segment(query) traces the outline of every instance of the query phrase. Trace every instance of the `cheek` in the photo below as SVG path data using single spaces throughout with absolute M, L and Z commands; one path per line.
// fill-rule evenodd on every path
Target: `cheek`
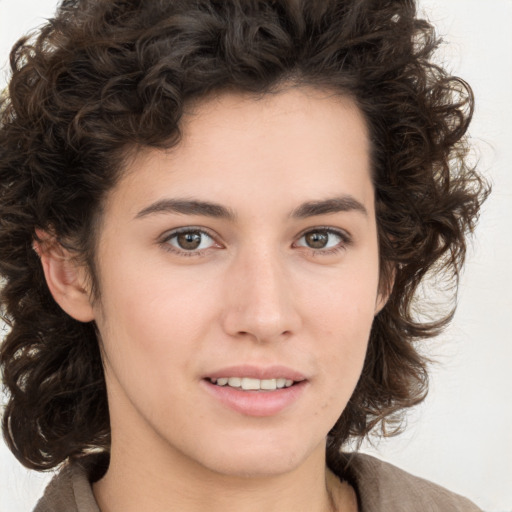
M 126 387 L 138 393 L 137 389 L 150 389 L 155 397 L 163 389 L 176 389 L 182 385 L 177 376 L 182 372 L 193 373 L 193 355 L 199 351 L 214 310 L 214 298 L 176 279 L 167 278 L 159 272 L 149 269 L 143 272 L 140 268 L 138 273 L 123 272 L 123 276 L 117 275 L 113 269 L 108 275 L 108 281 L 103 283 L 102 320 L 98 324 L 110 372 Z
M 332 279 L 324 294 L 309 295 L 309 328 L 319 348 L 323 385 L 326 390 L 322 402 L 322 408 L 331 408 L 334 412 L 334 422 L 341 413 L 352 393 L 360 376 L 365 358 L 370 333 L 374 318 L 377 292 L 377 274 L 366 268 L 366 279 L 358 278 L 359 273 L 347 276 L 340 276 L 338 280 Z
M 371 267 L 356 271 L 348 269 L 332 276 L 324 281 L 324 286 L 313 293 L 310 286 L 306 304 L 309 320 L 315 324 L 316 328 L 323 332 L 323 337 L 339 340 L 339 348 L 348 352 L 362 345 L 366 344 L 374 317 L 377 299 L 378 277 Z
M 185 333 L 190 340 L 196 338 L 215 311 L 215 305 L 219 301 L 206 286 L 207 280 L 201 281 L 188 274 L 176 272 L 166 272 L 167 269 L 152 265 L 137 266 L 136 270 L 130 272 L 129 268 L 136 265 L 122 261 L 119 267 L 124 269 L 122 275 L 114 269 L 110 269 L 108 282 L 104 283 L 105 293 L 103 304 L 105 312 L 104 316 L 110 324 L 116 324 L 115 329 L 111 326 L 114 333 L 124 332 L 131 340 L 145 350 L 151 350 L 153 346 L 173 338 L 179 341 Z

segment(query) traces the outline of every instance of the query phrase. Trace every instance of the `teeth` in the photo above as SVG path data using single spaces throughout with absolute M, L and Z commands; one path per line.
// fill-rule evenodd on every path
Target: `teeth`
M 219 386 L 225 386 L 227 385 L 234 388 L 240 388 L 244 390 L 259 390 L 272 391 L 274 390 L 292 386 L 294 381 L 289 379 L 282 378 L 272 379 L 258 379 L 245 377 L 243 378 L 235 377 L 225 378 L 210 379 L 211 382 Z
M 276 379 L 276 385 L 278 389 L 285 387 L 286 381 L 287 380 L 283 378 L 280 378 Z
M 266 380 L 261 380 L 260 387 L 260 389 L 265 390 L 273 390 L 277 389 L 277 379 L 264 379 Z
M 263 382 L 258 379 L 248 378 L 242 378 L 241 381 L 241 385 L 242 389 L 247 390 L 257 390 L 261 389 L 261 383 Z M 230 378 L 229 384 L 231 385 L 231 380 Z
M 233 377 L 228 379 L 228 385 L 231 387 L 241 387 L 241 379 L 236 377 Z

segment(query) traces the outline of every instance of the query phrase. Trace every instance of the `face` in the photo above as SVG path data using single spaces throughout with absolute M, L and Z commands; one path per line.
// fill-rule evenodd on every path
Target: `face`
M 134 157 L 108 198 L 99 237 L 98 257 L 101 303 L 93 307 L 102 342 L 114 446 L 119 439 L 137 446 L 223 474 L 264 475 L 287 472 L 324 450 L 326 436 L 349 400 L 361 371 L 372 321 L 382 301 L 378 294 L 378 250 L 367 131 L 362 116 L 351 100 L 306 88 L 289 90 L 257 100 L 248 95 L 228 93 L 198 104 L 182 121 L 183 141 L 170 151 L 147 150 Z

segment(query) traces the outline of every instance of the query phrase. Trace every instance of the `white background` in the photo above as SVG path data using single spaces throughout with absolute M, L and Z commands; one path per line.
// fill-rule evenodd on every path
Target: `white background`
M 450 45 L 441 52 L 449 68 L 472 84 L 477 100 L 477 107 L 471 134 L 480 154 L 481 168 L 493 182 L 494 192 L 486 204 L 462 281 L 457 315 L 450 329 L 432 344 L 431 350 L 438 362 L 432 373 L 431 392 L 427 400 L 410 418 L 408 430 L 402 436 L 380 443 L 375 449 L 365 445 L 364 450 L 469 497 L 487 512 L 512 512 L 512 201 L 512 0 L 420 0 L 420 4 Z M 0 442 L 0 512 L 30 512 L 50 476 L 28 471 L 18 464 L 4 445 Z M 0 0 L 0 88 L 7 78 L 6 62 L 9 49 L 17 37 L 39 24 L 53 13 L 57 0 Z

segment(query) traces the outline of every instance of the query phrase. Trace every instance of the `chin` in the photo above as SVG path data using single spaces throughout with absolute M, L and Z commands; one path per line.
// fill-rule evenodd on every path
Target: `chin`
M 322 443 L 308 447 L 307 443 L 289 440 L 285 442 L 271 439 L 262 443 L 254 442 L 246 442 L 241 446 L 237 443 L 233 443 L 220 452 L 212 453 L 203 453 L 201 464 L 206 468 L 216 473 L 231 477 L 252 478 L 264 478 L 287 474 L 292 472 L 305 463 L 307 459 L 312 458 L 316 455 L 320 455 L 322 462 L 325 455 L 325 439 Z
M 223 460 L 213 462 L 208 469 L 216 473 L 230 477 L 249 478 L 262 478 L 273 477 L 293 472 L 298 467 L 301 465 L 302 460 L 298 459 L 296 460 L 288 454 L 284 454 L 270 459 L 261 455 L 253 457 L 246 457 L 243 455 L 239 455 L 230 459 L 223 458 Z

